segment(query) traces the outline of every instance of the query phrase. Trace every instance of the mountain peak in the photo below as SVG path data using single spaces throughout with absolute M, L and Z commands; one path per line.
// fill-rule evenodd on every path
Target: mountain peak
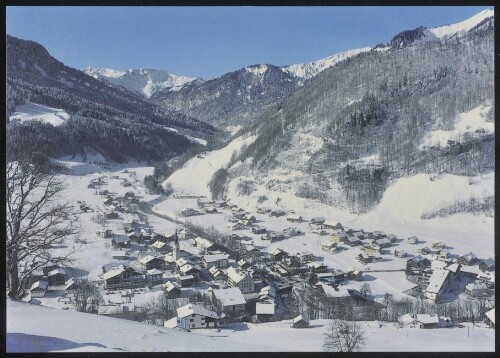
M 486 9 L 465 20 L 457 23 L 441 26 L 429 29 L 436 37 L 441 38 L 450 36 L 461 32 L 465 32 L 470 30 L 486 19 L 494 16 L 494 11 L 490 9 Z

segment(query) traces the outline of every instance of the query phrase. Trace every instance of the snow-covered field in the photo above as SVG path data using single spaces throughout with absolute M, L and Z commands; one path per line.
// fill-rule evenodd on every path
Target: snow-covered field
M 20 105 L 16 107 L 16 110 L 10 117 L 11 120 L 18 120 L 22 122 L 27 121 L 40 121 L 40 122 L 52 124 L 53 126 L 57 126 L 61 125 L 71 118 L 71 115 L 61 109 L 51 108 L 51 107 L 34 103 L 25 103 L 27 104 Z
M 194 330 L 190 333 L 142 323 L 70 311 L 59 310 L 22 303 L 7 301 L 7 352 L 108 352 L 131 351 L 137 352 L 196 351 L 234 351 L 242 352 L 265 351 L 322 351 L 323 335 L 328 324 L 328 320 L 312 320 L 309 329 L 290 329 L 291 320 L 260 324 L 237 324 L 223 328 L 219 332 L 215 330 Z M 469 338 L 467 327 L 461 328 L 423 330 L 409 330 L 399 329 L 391 324 L 379 324 L 375 322 L 362 322 L 362 326 L 365 332 L 366 342 L 361 351 L 495 351 L 494 343 L 495 331 L 482 325 L 469 329 Z

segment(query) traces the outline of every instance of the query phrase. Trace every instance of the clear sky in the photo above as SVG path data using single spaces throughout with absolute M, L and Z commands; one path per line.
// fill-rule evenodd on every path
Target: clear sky
M 461 21 L 489 7 L 222 7 L 15 7 L 9 6 L 6 15 L 7 34 L 41 43 L 56 58 L 71 67 L 82 69 L 88 66 L 111 68 L 118 70 L 133 68 L 151 68 L 162 69 L 178 75 L 209 78 L 253 64 L 265 64 L 284 65 L 314 61 L 345 50 L 374 45 L 388 41 L 399 32 L 420 26 L 433 27 Z

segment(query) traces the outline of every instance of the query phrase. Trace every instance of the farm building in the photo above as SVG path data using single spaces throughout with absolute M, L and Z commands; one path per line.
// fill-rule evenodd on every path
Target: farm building
M 241 291 L 238 287 L 234 287 L 226 289 L 208 289 L 209 293 L 212 299 L 219 303 L 222 308 L 224 313 L 231 316 L 237 316 L 245 314 L 246 310 L 246 301 Z
M 309 319 L 303 314 L 298 315 L 300 316 L 295 317 L 292 321 L 291 327 L 294 328 L 308 328 L 310 323 Z
M 48 282 L 42 280 L 35 282 L 31 287 L 30 291 L 31 295 L 31 298 L 36 298 L 45 297 L 45 295 L 48 289 Z
M 302 217 L 303 216 L 297 215 L 289 215 L 286 220 L 290 222 L 299 223 L 303 220 Z

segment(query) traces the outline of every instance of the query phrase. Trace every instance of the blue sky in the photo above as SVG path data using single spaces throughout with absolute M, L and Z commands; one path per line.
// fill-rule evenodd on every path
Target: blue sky
M 400 31 L 420 26 L 433 27 L 461 21 L 489 7 L 271 7 L 12 7 L 7 7 L 7 33 L 14 36 L 39 42 L 56 58 L 69 66 L 81 69 L 88 66 L 111 68 L 121 70 L 140 67 L 161 69 L 180 75 L 209 78 L 253 64 L 264 63 L 283 65 L 313 61 L 349 49 L 375 45 L 389 40 Z

